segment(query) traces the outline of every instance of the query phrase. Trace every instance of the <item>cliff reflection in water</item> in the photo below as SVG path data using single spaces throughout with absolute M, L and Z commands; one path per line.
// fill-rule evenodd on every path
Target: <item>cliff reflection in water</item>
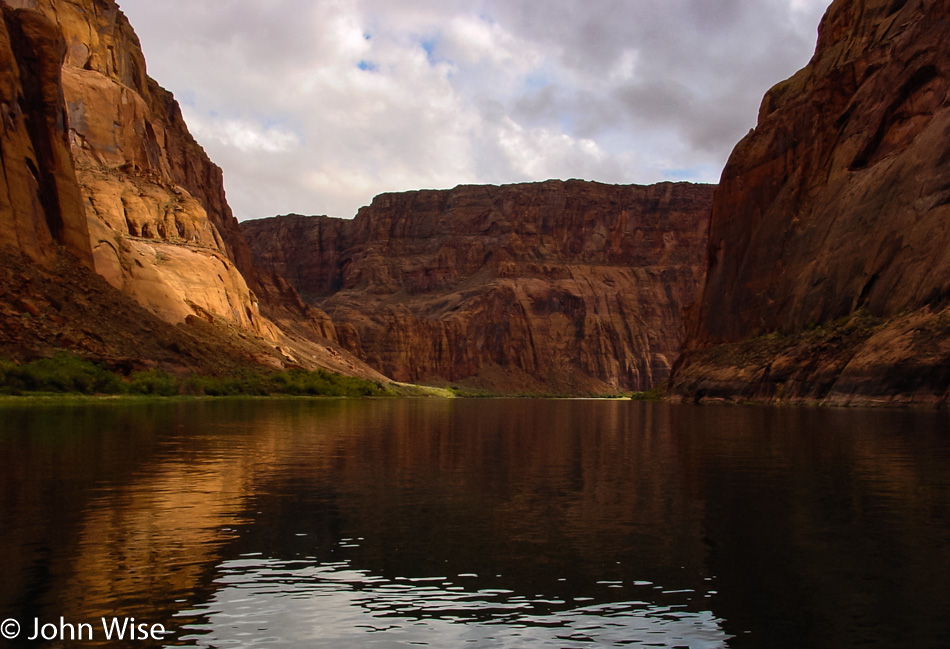
M 792 646 L 850 646 L 862 638 L 890 638 L 897 627 L 918 646 L 931 646 L 950 626 L 942 612 L 950 602 L 947 518 L 949 458 L 945 416 L 927 413 L 715 408 L 597 401 L 239 401 L 5 409 L 0 435 L 3 463 L 0 502 L 4 531 L 0 546 L 12 566 L 0 579 L 0 614 L 84 620 L 117 613 L 166 624 L 177 632 L 175 644 L 213 645 L 267 638 L 270 644 L 364 645 L 374 639 L 392 646 L 450 638 L 489 647 L 510 643 L 648 643 L 689 647 Z

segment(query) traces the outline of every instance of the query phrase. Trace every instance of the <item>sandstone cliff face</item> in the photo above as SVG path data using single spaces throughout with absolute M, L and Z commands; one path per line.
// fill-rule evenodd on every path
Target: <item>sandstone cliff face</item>
M 85 215 L 68 145 L 60 71 L 65 52 L 63 40 L 54 25 L 35 12 L 13 9 L 0 1 L 3 20 L 0 24 L 0 165 L 0 245 L 24 255 L 35 263 L 48 267 L 55 261 L 57 244 L 63 246 L 84 263 L 92 263 Z
M 950 133 L 950 1 L 836 0 L 823 18 L 816 54 L 806 68 L 768 92 L 762 104 L 757 127 L 737 145 L 726 167 L 713 204 L 705 285 L 688 323 L 687 353 L 676 373 L 674 388 L 691 395 L 713 394 L 768 398 L 931 400 L 945 398 L 948 381 L 944 368 L 950 353 L 945 307 L 950 291 L 950 151 L 947 144 Z M 805 340 L 815 326 L 829 332 L 846 328 L 848 344 L 837 350 Z M 765 357 L 742 356 L 771 333 L 786 340 Z
M 378 370 L 400 381 L 449 382 L 500 390 L 578 392 L 649 388 L 666 377 L 681 343 L 681 306 L 693 300 L 700 276 L 712 186 L 667 183 L 646 187 L 605 185 L 578 181 L 501 186 L 464 186 L 448 191 L 424 191 L 380 195 L 352 221 L 322 217 L 287 216 L 243 223 L 257 266 L 283 276 L 309 302 L 329 313 L 341 343 Z
M 145 61 L 131 27 L 112 0 L 11 0 L 0 7 L 0 204 L 0 355 L 20 359 L 67 349 L 125 369 L 160 364 L 172 370 L 226 371 L 251 366 L 322 368 L 381 381 L 385 378 L 336 345 L 334 328 L 326 315 L 301 303 L 290 286 L 254 276 L 248 246 L 226 203 L 220 173 L 188 133 L 174 99 L 145 75 Z M 260 314 L 254 288 L 269 297 L 268 311 L 286 326 L 282 329 Z M 93 268 L 112 285 L 104 284 Z
M 218 316 L 259 334 L 276 338 L 276 327 L 260 316 L 249 252 L 224 196 L 221 173 L 189 134 L 174 98 L 147 76 L 145 61 L 136 35 L 113 0 L 10 0 L 11 4 L 38 10 L 55 23 L 65 40 L 65 61 L 62 67 L 63 89 L 68 110 L 69 138 L 85 205 L 96 270 L 108 281 L 165 320 L 177 323 L 194 314 Z

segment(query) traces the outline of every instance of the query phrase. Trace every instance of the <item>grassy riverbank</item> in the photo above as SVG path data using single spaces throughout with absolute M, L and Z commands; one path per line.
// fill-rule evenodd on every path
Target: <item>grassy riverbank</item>
M 0 395 L 89 395 L 162 396 L 268 396 L 272 395 L 352 397 L 421 396 L 429 391 L 413 390 L 413 386 L 390 384 L 337 374 L 322 370 L 251 371 L 228 377 L 200 375 L 177 376 L 159 369 L 149 369 L 124 376 L 101 365 L 72 355 L 62 353 L 51 357 L 20 364 L 0 359 Z
M 191 374 L 182 377 L 156 368 L 123 374 L 98 363 L 65 353 L 21 364 L 0 358 L 0 397 L 11 396 L 61 400 L 64 396 L 106 398 L 194 397 L 198 396 L 231 397 L 296 396 L 305 397 L 364 397 L 521 398 L 548 399 L 583 398 L 661 400 L 664 394 L 663 388 L 655 388 L 646 392 L 574 395 L 549 393 L 531 393 L 509 394 L 457 387 L 437 387 L 395 382 L 375 381 L 342 375 L 323 370 L 246 371 L 230 376 Z

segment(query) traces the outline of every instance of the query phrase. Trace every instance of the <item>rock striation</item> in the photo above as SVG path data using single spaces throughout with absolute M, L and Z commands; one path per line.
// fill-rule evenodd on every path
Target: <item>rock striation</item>
M 704 287 L 687 321 L 686 352 L 675 372 L 673 388 L 686 396 L 856 402 L 938 402 L 946 399 L 950 376 L 950 314 L 947 310 L 950 283 L 950 149 L 946 146 L 950 132 L 950 3 L 946 0 L 835 0 L 821 22 L 815 55 L 804 69 L 766 93 L 755 128 L 736 146 L 722 175 L 712 209 Z
M 307 301 L 329 314 L 341 345 L 381 372 L 401 381 L 447 383 L 508 391 L 588 392 L 647 389 L 666 379 L 681 344 L 681 307 L 694 300 L 701 273 L 713 186 L 666 182 L 651 186 L 614 186 L 582 181 L 549 181 L 507 186 L 473 186 L 380 195 L 352 220 L 291 215 L 242 223 L 257 266 L 285 279 Z

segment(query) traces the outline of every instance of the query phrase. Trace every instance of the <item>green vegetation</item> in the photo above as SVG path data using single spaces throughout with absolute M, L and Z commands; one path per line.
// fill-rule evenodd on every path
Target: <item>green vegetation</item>
M 20 364 L 0 358 L 0 395 L 9 395 L 41 397 L 60 395 L 111 395 L 151 397 L 196 396 L 271 396 L 379 397 L 556 398 L 598 398 L 646 400 L 661 400 L 666 390 L 662 386 L 636 393 L 582 394 L 532 393 L 510 394 L 452 386 L 448 388 L 432 387 L 400 383 L 385 383 L 336 374 L 324 370 L 308 371 L 300 369 L 281 371 L 250 370 L 231 376 L 198 375 L 178 376 L 160 369 L 150 369 L 123 375 L 94 362 L 61 352 L 51 357 Z
M 397 382 L 393 382 L 386 387 L 391 391 L 392 396 L 403 397 L 425 397 L 454 398 L 458 395 L 450 389 L 439 387 Z
M 149 370 L 133 373 L 124 391 L 131 394 L 170 396 L 181 393 L 180 382 L 172 375 L 162 370 L 150 369 Z
M 119 376 L 94 363 L 66 354 L 60 353 L 51 358 L 44 358 L 22 365 L 5 360 L 0 360 L 0 393 L 9 394 L 19 394 L 25 392 L 45 392 L 90 394 L 97 393 L 112 394 L 121 393 L 124 388 L 123 382 Z
M 816 324 L 800 332 L 790 334 L 774 331 L 735 343 L 725 343 L 697 353 L 709 366 L 716 367 L 734 368 L 743 367 L 765 367 L 781 355 L 805 359 L 842 357 L 862 344 L 884 325 L 884 321 L 871 315 L 866 309 L 861 308 L 850 314 L 832 321 Z
M 136 372 L 125 378 L 97 364 L 65 353 L 59 353 L 54 356 L 22 364 L 0 359 L 0 394 L 17 395 L 32 393 L 134 395 L 169 396 L 178 395 L 239 396 L 295 395 L 345 397 L 394 396 L 394 392 L 381 383 L 332 373 L 323 370 L 309 371 L 298 369 L 268 372 L 247 372 L 238 376 L 224 377 L 192 375 L 182 379 L 162 370 L 152 369 Z
M 655 386 L 645 391 L 635 392 L 630 395 L 630 400 L 645 401 L 662 401 L 667 392 L 667 387 L 665 383 Z
M 260 396 L 279 394 L 288 395 L 349 397 L 382 396 L 391 396 L 391 392 L 380 383 L 332 373 L 323 370 L 309 371 L 295 369 L 287 371 L 257 374 L 253 373 L 242 376 L 224 378 L 193 376 L 185 380 L 181 391 L 187 394 L 218 396 L 255 395 Z

